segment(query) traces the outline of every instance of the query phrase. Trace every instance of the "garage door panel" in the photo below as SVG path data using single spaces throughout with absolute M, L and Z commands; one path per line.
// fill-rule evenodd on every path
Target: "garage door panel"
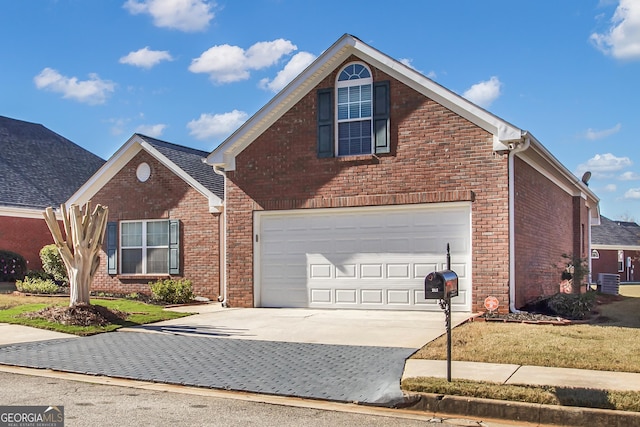
M 432 271 L 442 269 L 445 259 L 446 244 L 450 243 L 454 260 L 453 269 L 459 273 L 461 291 L 455 302 L 458 310 L 469 311 L 470 265 L 470 205 L 464 205 L 443 209 L 441 205 L 412 205 L 407 207 L 350 209 L 344 208 L 325 210 L 283 211 L 258 214 L 259 249 L 257 298 L 262 306 L 289 306 L 327 308 L 335 307 L 440 310 L 437 301 L 424 300 L 424 277 Z
M 410 279 L 410 264 L 387 264 L 387 277 L 391 279 Z
M 341 265 L 335 265 L 335 272 L 336 278 L 357 278 L 357 264 L 343 264 Z
M 383 290 L 379 289 L 362 289 L 360 292 L 362 304 L 371 304 L 380 305 L 384 304 L 384 294 Z

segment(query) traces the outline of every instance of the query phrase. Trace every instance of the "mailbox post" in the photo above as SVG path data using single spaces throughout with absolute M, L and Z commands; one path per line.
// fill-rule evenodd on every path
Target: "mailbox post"
M 430 272 L 425 279 L 425 299 L 435 299 L 439 300 L 439 304 L 445 313 L 445 323 L 447 334 L 447 381 L 451 383 L 451 298 L 458 295 L 458 275 L 451 269 L 450 247 L 447 243 L 447 269 L 443 271 Z

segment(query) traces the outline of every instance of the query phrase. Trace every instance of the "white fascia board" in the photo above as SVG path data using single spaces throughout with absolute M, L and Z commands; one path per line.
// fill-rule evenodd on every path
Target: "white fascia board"
M 352 36 L 346 34 L 324 52 L 308 67 L 211 153 L 207 158 L 207 163 L 221 167 L 228 171 L 235 169 L 235 157 L 291 107 L 352 54 L 449 109 L 494 135 L 494 150 L 508 149 L 509 142 L 520 142 L 523 134 L 522 130 L 501 119 L 446 88 Z
M 129 140 L 108 159 L 106 163 L 77 190 L 66 202 L 67 208 L 73 204 L 83 206 L 88 201 L 122 169 L 142 148 L 140 144 L 141 140 L 135 133 Z
M 157 160 L 165 166 L 172 172 L 201 194 L 208 199 L 210 212 L 214 211 L 217 212 L 218 208 L 222 206 L 222 200 L 178 166 L 157 150 L 150 144 L 142 139 L 140 139 L 139 143 L 141 147 Z
M 599 219 L 599 199 L 591 189 L 572 173 L 554 156 L 530 133 L 526 132 L 524 137 L 529 139 L 531 143 L 529 148 L 522 152 L 515 154 L 527 163 L 572 196 L 579 196 L 585 199 L 587 206 L 591 208 L 593 218 Z
M 229 137 L 215 149 L 206 159 L 207 164 L 221 167 L 226 171 L 235 170 L 235 157 L 239 154 L 256 138 L 270 126 L 320 81 L 334 69 L 338 60 L 342 61 L 347 55 L 347 47 L 353 45 L 353 36 L 343 36 L 293 80 Z
M 136 134 L 135 134 L 66 202 L 67 207 L 73 204 L 82 206 L 88 201 L 102 188 L 132 159 L 143 149 L 177 175 L 209 200 L 209 210 L 212 212 L 217 212 L 222 203 L 221 199 L 198 182 Z
M 621 250 L 636 251 L 640 251 L 640 245 L 610 245 L 598 244 L 592 243 L 591 247 L 593 248 L 591 249 L 602 250 Z
M 518 142 L 522 139 L 523 131 L 464 98 L 407 66 L 393 59 L 374 48 L 356 39 L 354 54 L 420 93 L 426 96 L 494 135 L 497 140 L 493 144 L 500 143 L 508 149 L 508 142 Z
M 44 220 L 43 214 L 45 211 L 45 209 L 31 208 L 25 208 L 5 206 L 0 206 L 0 216 L 14 217 L 32 219 L 39 219 Z M 57 219 L 62 220 L 62 218 L 59 207 L 54 207 L 54 208 Z

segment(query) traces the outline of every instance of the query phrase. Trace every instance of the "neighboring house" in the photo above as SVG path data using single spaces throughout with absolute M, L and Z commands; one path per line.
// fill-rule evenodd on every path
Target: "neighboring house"
M 42 268 L 39 252 L 42 247 L 54 243 L 43 217 L 44 208 L 52 206 L 56 210 L 104 163 L 102 159 L 42 125 L 0 116 L 0 249 L 13 251 L 26 258 L 30 270 L 37 270 Z
M 444 269 L 446 245 L 450 243 L 452 267 L 460 277 L 460 294 L 451 301 L 455 311 L 481 311 L 486 296 L 498 297 L 501 311 L 518 308 L 538 296 L 559 292 L 562 253 L 590 254 L 590 225 L 599 221 L 599 199 L 528 132 L 506 122 L 352 36 L 344 35 L 276 96 L 208 156 L 207 162 L 226 177 L 222 257 L 226 259 L 223 294 L 228 305 L 242 307 L 297 307 L 420 310 L 441 310 L 436 300 L 424 300 L 423 279 L 430 271 Z
M 66 203 L 84 205 L 89 199 L 93 205 L 100 204 L 110 209 L 105 240 L 105 252 L 101 257 L 101 263 L 92 285 L 92 290 L 116 293 L 149 293 L 148 283 L 167 278 L 192 280 L 195 295 L 216 299 L 220 294 L 220 283 L 219 220 L 223 204 L 223 177 L 216 174 L 212 168 L 203 162 L 208 153 L 162 141 L 139 134 L 134 134 Z
M 601 224 L 592 228 L 592 239 L 591 262 L 592 281 L 597 282 L 600 273 L 618 274 L 621 282 L 632 282 L 640 280 L 640 272 L 636 273 L 635 268 L 640 260 L 640 227 L 636 222 L 613 221 L 601 215 Z

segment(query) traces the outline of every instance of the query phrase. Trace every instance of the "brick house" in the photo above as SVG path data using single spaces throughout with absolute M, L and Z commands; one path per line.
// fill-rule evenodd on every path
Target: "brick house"
M 43 217 L 43 210 L 50 206 L 57 209 L 100 167 L 104 164 L 104 160 L 40 124 L 33 123 L 0 116 L 0 249 L 7 250 L 20 254 L 27 260 L 28 270 L 38 270 L 42 268 L 39 253 L 42 247 L 54 243 Z
M 621 282 L 636 282 L 640 279 L 640 275 L 634 270 L 640 260 L 640 227 L 636 222 L 614 221 L 602 216 L 600 225 L 592 227 L 592 239 L 591 262 L 592 281 L 597 282 L 599 278 L 599 273 L 618 274 Z
M 66 203 L 83 206 L 89 199 L 94 204 L 101 204 L 110 208 L 104 250 L 101 256 L 101 263 L 92 285 L 92 290 L 115 293 L 149 293 L 148 283 L 165 278 L 188 279 L 192 281 L 195 295 L 216 299 L 220 294 L 220 271 L 219 232 L 223 195 L 223 177 L 202 161 L 208 153 L 137 134 L 134 134 Z
M 344 35 L 207 157 L 207 162 L 226 177 L 222 249 L 224 297 L 229 306 L 441 310 L 436 301 L 424 300 L 423 281 L 428 272 L 444 268 L 446 244 L 451 245 L 452 267 L 460 277 L 460 294 L 451 301 L 455 311 L 481 310 L 486 296 L 498 297 L 501 311 L 518 308 L 537 296 L 559 292 L 562 253 L 578 253 L 584 256 L 590 252 L 590 225 L 599 221 L 598 198 L 529 133 L 488 112 L 352 36 Z

